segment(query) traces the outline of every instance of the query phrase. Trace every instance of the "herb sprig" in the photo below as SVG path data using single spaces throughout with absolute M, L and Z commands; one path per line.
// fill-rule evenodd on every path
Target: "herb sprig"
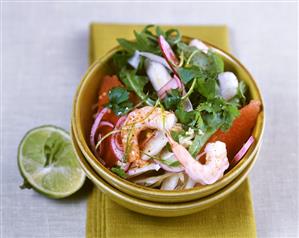
M 114 115 L 120 116 L 125 114 L 130 111 L 133 107 L 133 103 L 129 100 L 129 94 L 128 90 L 123 87 L 115 87 L 110 90 L 108 95 L 109 97 L 109 102 L 106 106 L 111 109 L 116 114 Z
M 126 178 L 127 176 L 126 172 L 123 170 L 125 169 L 123 169 L 119 166 L 114 166 L 116 167 L 112 167 L 111 170 L 112 172 L 123 178 Z
M 158 38 L 160 35 L 164 36 L 171 46 L 173 46 L 180 42 L 181 38 L 181 36 L 180 32 L 176 29 L 170 29 L 166 31 L 163 31 L 161 27 L 152 25 L 148 25 L 140 32 L 134 31 L 135 40 L 133 41 L 128 40 L 123 38 L 118 38 L 117 41 L 121 47 L 131 54 L 134 54 L 135 51 L 143 51 L 153 53 L 158 55 L 162 55 L 162 53 L 158 44 Z M 153 28 L 154 30 L 156 34 L 153 33 Z

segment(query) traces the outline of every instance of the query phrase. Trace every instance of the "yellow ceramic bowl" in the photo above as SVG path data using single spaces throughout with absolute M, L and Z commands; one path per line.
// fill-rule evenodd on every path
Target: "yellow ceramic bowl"
M 86 160 L 80 150 L 79 146 L 77 145 L 75 140 L 73 140 L 73 145 L 75 149 L 77 156 L 79 162 L 84 171 L 89 179 L 109 198 L 120 205 L 136 212 L 148 215 L 163 217 L 172 217 L 186 215 L 198 212 L 214 205 L 221 201 L 225 198 L 231 193 L 237 189 L 246 178 L 249 172 L 252 168 L 258 156 L 259 150 L 257 152 L 253 157 L 253 159 L 245 169 L 241 172 L 239 176 L 228 185 L 215 193 L 209 196 L 195 200 L 187 202 L 177 203 L 165 203 L 153 202 L 140 199 L 136 198 L 118 190 L 112 186 L 100 177 L 93 169 Z
M 123 192 L 131 195 L 137 198 L 153 201 L 170 203 L 190 201 L 204 197 L 214 193 L 227 185 L 240 175 L 253 159 L 261 142 L 263 132 L 265 123 L 264 118 L 264 111 L 260 112 L 253 134 L 256 140 L 239 164 L 231 170 L 221 179 L 212 185 L 208 185 L 182 191 L 165 191 L 149 188 L 135 184 L 131 182 L 121 178 L 113 173 L 103 166 L 93 154 L 89 146 L 89 137 L 91 126 L 93 122 L 93 106 L 97 101 L 99 88 L 101 87 L 101 79 L 108 74 L 115 74 L 111 66 L 111 56 L 121 48 L 115 47 L 103 57 L 94 62 L 90 67 L 83 78 L 78 88 L 74 99 L 72 119 L 72 127 L 74 132 L 74 136 L 82 153 L 96 172 L 107 182 Z M 243 80 L 248 85 L 251 99 L 256 99 L 261 101 L 263 106 L 263 100 L 259 89 L 256 83 L 250 74 L 238 60 L 228 53 L 206 42 L 205 43 L 223 57 L 225 64 L 225 70 L 231 71 L 235 73 L 239 79 Z M 185 41 L 187 42 L 191 39 L 184 37 Z

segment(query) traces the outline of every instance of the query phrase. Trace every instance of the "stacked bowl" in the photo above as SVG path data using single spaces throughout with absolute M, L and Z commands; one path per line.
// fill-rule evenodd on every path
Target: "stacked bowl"
M 138 185 L 121 178 L 106 168 L 93 154 L 89 145 L 89 137 L 91 128 L 93 121 L 93 105 L 97 102 L 99 89 L 101 86 L 101 79 L 107 74 L 111 75 L 116 73 L 112 71 L 111 63 L 112 55 L 121 49 L 119 47 L 115 47 L 102 58 L 97 60 L 88 70 L 80 84 L 74 99 L 72 119 L 71 125 L 72 141 L 79 161 L 88 178 L 105 194 L 120 205 L 137 212 L 150 215 L 168 217 L 191 214 L 209 207 L 219 202 L 235 190 L 246 178 L 257 159 L 262 139 L 263 132 L 265 124 L 264 113 L 264 109 L 260 112 L 254 129 L 252 134 L 256 140 L 239 163 L 214 184 L 202 186 L 184 190 L 167 191 L 150 188 Z M 260 91 L 251 75 L 239 61 L 231 55 L 216 47 L 206 42 L 205 43 L 223 58 L 226 70 L 233 72 L 246 83 L 249 89 L 249 98 L 261 101 L 263 106 L 263 101 Z M 184 37 L 187 43 L 191 38 Z

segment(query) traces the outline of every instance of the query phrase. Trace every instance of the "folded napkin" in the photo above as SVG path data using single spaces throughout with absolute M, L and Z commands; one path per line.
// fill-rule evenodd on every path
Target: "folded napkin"
M 212 207 L 198 213 L 182 217 L 168 218 L 151 217 L 133 212 L 120 206 L 109 199 L 95 187 L 94 188 L 88 199 L 87 212 L 86 237 L 91 238 L 99 237 L 100 238 L 126 237 L 130 238 L 139 237 L 145 238 L 150 237 L 172 238 L 179 237 L 244 237 L 256 237 L 256 229 L 250 190 L 248 178 L 246 179 L 241 186 L 226 199 Z M 90 30 L 90 63 L 100 57 L 117 44 L 115 39 L 120 37 L 133 39 L 133 30 L 139 30 L 144 27 L 140 25 L 122 25 L 100 24 L 92 24 Z M 179 26 L 178 28 L 182 34 L 207 41 L 223 49 L 228 51 L 228 29 L 224 26 Z

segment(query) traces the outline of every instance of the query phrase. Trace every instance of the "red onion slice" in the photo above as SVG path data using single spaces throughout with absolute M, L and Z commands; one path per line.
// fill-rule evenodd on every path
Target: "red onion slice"
M 124 153 L 122 149 L 121 151 L 116 144 L 116 142 L 115 138 L 112 138 L 111 141 L 111 148 L 114 154 L 120 162 L 121 161 L 123 160 Z
M 171 68 L 174 74 L 174 77 L 177 82 L 178 87 L 181 88 L 183 87 L 179 75 L 177 71 L 177 68 L 179 64 L 179 61 L 168 43 L 162 35 L 160 35 L 158 40 L 160 48 L 164 57 Z
M 179 88 L 183 88 L 183 86 L 179 77 L 178 77 L 175 73 L 173 77 L 177 83 L 178 87 Z
M 137 69 L 139 65 L 140 61 L 140 56 L 142 56 L 148 59 L 161 64 L 170 70 L 172 70 L 172 69 L 164 58 L 162 57 L 149 52 L 143 52 L 135 51 L 134 55 L 128 60 L 128 62 L 133 68 Z
M 139 175 L 149 171 L 154 170 L 158 171 L 160 168 L 159 164 L 152 163 L 150 164 L 140 168 L 136 168 L 130 169 L 127 171 L 127 174 L 131 177 Z
M 116 133 L 112 135 L 111 142 L 111 146 L 112 150 L 119 161 L 122 161 L 124 156 L 124 151 L 122 145 L 120 145 L 118 141 L 117 136 L 119 136 L 119 133 Z M 119 118 L 115 126 L 116 131 L 117 130 L 122 126 L 126 119 L 126 116 L 123 116 Z
M 168 63 L 167 62 L 163 57 L 156 55 L 152 53 L 146 52 L 139 52 L 139 56 L 140 55 L 147 58 L 152 61 L 162 64 L 162 65 L 170 70 L 172 70 Z
M 184 109 L 184 110 L 188 112 L 193 110 L 193 106 L 189 98 L 185 98 L 187 99 L 185 100 L 183 105 Z M 186 95 L 186 91 L 184 86 L 182 86 L 183 90 L 183 96 Z
M 139 65 L 140 61 L 140 57 L 141 59 L 139 51 L 135 51 L 134 55 L 128 60 L 128 63 L 135 69 L 137 69 Z
M 158 94 L 159 98 L 163 99 L 166 95 L 166 93 L 172 89 L 174 89 L 179 88 L 179 84 L 178 86 L 176 79 L 175 81 L 175 78 L 173 78 L 167 82 L 158 92 Z
M 166 60 L 169 64 L 169 65 L 175 72 L 174 66 L 175 66 L 179 65 L 179 61 L 171 48 L 169 44 L 166 40 L 161 34 L 158 41 L 161 49 L 162 53 Z
M 187 98 L 184 103 L 183 108 L 184 106 L 185 111 L 190 112 L 188 111 L 193 111 L 193 106 L 189 98 Z
M 158 160 L 154 159 L 155 163 L 159 164 L 160 167 L 166 171 L 176 173 L 184 171 L 184 167 L 182 166 L 172 167 L 165 164 Z
M 114 140 L 114 142 L 117 148 L 118 149 L 122 151 L 123 151 L 123 146 L 120 144 L 119 143 L 117 137 L 118 135 L 119 137 L 119 133 L 116 133 L 112 135 L 112 140 Z M 125 116 L 123 116 L 119 118 L 115 126 L 116 131 L 117 130 L 120 129 L 120 128 L 123 124 L 125 121 L 127 117 Z
M 102 121 L 99 123 L 99 127 L 106 126 L 110 126 L 108 127 L 114 128 L 114 125 L 110 122 L 106 121 Z
M 125 170 L 126 173 L 130 168 L 131 164 L 131 163 L 127 162 L 123 169 Z
M 128 116 L 123 116 L 119 118 L 115 126 L 116 129 L 119 129 L 125 121 L 127 117 Z
M 98 128 L 104 115 L 108 112 L 108 108 L 103 108 L 96 116 L 96 117 L 91 129 L 90 140 L 91 148 L 94 154 L 98 157 L 98 155 L 95 145 L 95 136 Z
M 248 150 L 255 140 L 253 136 L 250 136 L 249 138 L 239 151 L 234 157 L 230 164 L 232 165 L 229 167 L 232 167 L 236 165 L 244 156 Z
M 98 128 L 105 126 L 107 126 L 113 128 L 114 126 L 113 124 L 107 121 L 101 121 L 99 124 Z M 97 140 L 98 141 L 100 141 L 102 137 L 101 133 L 99 133 Z M 102 144 L 100 144 L 98 148 L 98 149 L 95 150 L 97 151 L 101 151 L 102 149 Z

